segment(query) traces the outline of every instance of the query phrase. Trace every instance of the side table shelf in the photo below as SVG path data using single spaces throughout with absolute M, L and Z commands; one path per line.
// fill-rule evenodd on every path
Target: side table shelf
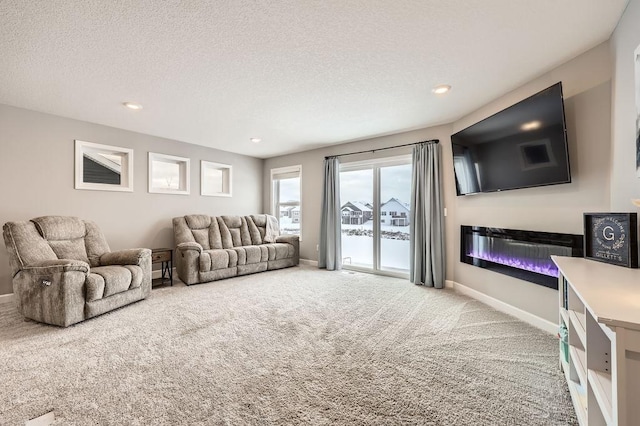
M 157 278 L 152 280 L 152 286 L 163 285 L 167 279 L 172 287 L 173 283 L 172 271 L 173 265 L 173 250 L 168 248 L 160 248 L 158 249 L 152 249 L 152 264 L 160 263 L 162 264 L 161 269 L 162 273 L 161 278 Z

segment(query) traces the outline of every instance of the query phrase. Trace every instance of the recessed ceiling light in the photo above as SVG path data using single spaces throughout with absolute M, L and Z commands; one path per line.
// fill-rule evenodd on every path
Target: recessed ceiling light
M 142 105 L 132 102 L 124 102 L 123 105 L 130 109 L 135 110 L 140 110 L 142 109 Z
M 535 121 L 533 121 L 525 123 L 521 125 L 521 130 L 525 131 L 534 130 L 540 128 L 541 124 L 541 122 L 537 120 Z
M 254 143 L 259 143 L 263 140 L 261 138 L 253 137 L 249 139 L 251 140 L 250 141 Z
M 451 86 L 450 85 L 442 84 L 443 85 L 438 85 L 433 88 L 432 91 L 433 93 L 438 94 L 444 94 L 450 91 L 451 90 Z

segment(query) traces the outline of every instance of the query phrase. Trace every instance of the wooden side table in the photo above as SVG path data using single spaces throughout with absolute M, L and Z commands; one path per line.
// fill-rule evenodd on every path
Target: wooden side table
M 171 287 L 173 284 L 172 270 L 173 262 L 173 250 L 168 248 L 160 248 L 158 249 L 152 249 L 152 264 L 158 263 L 162 263 L 162 273 L 161 278 L 153 279 L 152 282 L 152 286 L 165 284 L 165 280 L 169 280 Z

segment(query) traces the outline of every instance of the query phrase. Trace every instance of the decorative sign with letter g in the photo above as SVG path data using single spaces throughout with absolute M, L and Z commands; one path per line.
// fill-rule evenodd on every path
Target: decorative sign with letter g
M 622 266 L 636 268 L 638 264 L 637 231 L 637 213 L 584 213 L 585 257 L 591 259 Z

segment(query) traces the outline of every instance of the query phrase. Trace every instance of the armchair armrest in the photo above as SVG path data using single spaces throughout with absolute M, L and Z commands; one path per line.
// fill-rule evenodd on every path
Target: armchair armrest
M 151 250 L 146 248 L 139 248 L 135 249 L 129 249 L 106 253 L 100 257 L 100 266 L 118 265 L 140 265 L 144 259 L 151 256 Z
M 13 279 L 13 287 L 18 309 L 25 317 L 46 323 L 65 327 L 83 320 L 85 303 L 85 282 L 91 267 L 86 262 L 70 259 L 53 259 L 32 264 L 19 270 Z
M 23 271 L 34 276 L 50 276 L 56 273 L 59 273 L 71 271 L 77 271 L 85 273 L 88 273 L 90 269 L 89 264 L 83 261 L 68 259 L 55 259 L 40 262 L 36 264 L 30 265 L 22 268 Z
M 201 252 L 202 254 L 203 248 L 199 243 L 193 242 L 185 242 L 183 243 L 179 243 L 176 248 L 178 251 L 193 250 L 197 251 L 199 255 Z

